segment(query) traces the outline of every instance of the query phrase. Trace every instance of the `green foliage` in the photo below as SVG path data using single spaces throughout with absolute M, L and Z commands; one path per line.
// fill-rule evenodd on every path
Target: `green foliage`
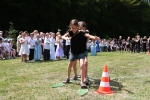
M 143 35 L 150 35 L 150 28 L 149 30 L 150 22 L 150 5 L 146 2 L 142 0 L 42 0 L 38 1 L 36 0 L 19 0 L 15 1 L 11 0 L 2 0 L 1 3 L 0 9 L 3 13 L 0 18 L 0 27 L 5 30 L 8 28 L 7 24 L 10 20 L 11 21 L 15 24 L 15 27 L 19 30 L 25 30 L 31 32 L 35 29 L 46 32 L 52 31 L 56 32 L 59 27 L 62 31 L 62 33 L 65 33 L 68 27 L 70 20 L 74 18 L 85 21 L 87 24 L 87 28 L 90 30 L 91 34 L 94 32 L 99 36 L 103 38 L 107 35 L 110 37 L 119 37 L 117 36 L 121 35 L 124 37 L 130 36 L 134 36 L 138 32 L 142 34 Z
M 18 30 L 15 29 L 13 23 L 11 22 L 9 22 L 10 26 L 8 31 L 6 31 L 7 35 L 7 38 L 12 38 L 13 40 L 14 47 L 16 47 L 15 45 L 16 43 L 16 38 L 17 40 L 16 36 L 17 37 Z
M 19 30 L 14 29 L 14 26 L 12 22 L 9 22 L 10 26 L 8 31 L 5 31 L 8 33 L 8 37 L 11 38 L 16 38 L 18 31 Z

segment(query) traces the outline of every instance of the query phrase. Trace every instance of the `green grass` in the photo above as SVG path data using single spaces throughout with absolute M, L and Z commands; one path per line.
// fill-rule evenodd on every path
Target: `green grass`
M 57 88 L 50 88 L 53 84 L 61 82 L 65 80 L 67 75 L 67 68 L 68 60 L 55 61 L 51 62 L 46 62 L 24 63 L 20 63 L 20 59 L 4 60 L 0 60 L 0 100 L 10 100 L 8 99 L 15 100 L 149 100 L 150 98 L 150 56 L 146 54 L 139 54 L 112 52 L 97 53 L 99 54 L 96 56 L 89 56 L 89 64 L 88 73 L 89 77 L 93 78 L 93 80 L 90 88 L 88 94 L 81 96 L 78 95 L 78 89 L 80 88 L 78 80 L 70 84 Z M 115 92 L 113 95 L 101 95 L 95 94 L 95 90 L 99 89 L 100 80 L 103 70 L 104 65 L 108 66 L 110 81 L 111 90 Z M 78 74 L 79 72 L 79 66 L 78 68 Z M 73 77 L 73 70 L 72 75 Z

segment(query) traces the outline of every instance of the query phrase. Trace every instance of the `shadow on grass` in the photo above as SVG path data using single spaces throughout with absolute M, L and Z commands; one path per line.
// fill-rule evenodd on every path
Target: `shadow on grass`
M 149 84 L 150 82 L 150 81 L 146 81 L 143 83 L 145 83 Z
M 52 60 L 46 61 L 42 60 L 30 61 L 25 62 L 27 63 L 46 63 L 59 61 L 67 60 L 69 59 L 62 59 L 60 60 Z
M 109 81 L 110 85 L 110 89 L 116 93 L 119 93 L 123 90 L 129 93 L 130 94 L 134 94 L 134 93 L 126 89 L 123 89 L 124 86 L 123 86 L 121 82 L 117 82 L 116 80 L 111 80 Z M 99 87 L 101 80 L 97 79 L 93 79 L 92 86 L 91 87 L 95 88 L 95 90 L 99 89 Z

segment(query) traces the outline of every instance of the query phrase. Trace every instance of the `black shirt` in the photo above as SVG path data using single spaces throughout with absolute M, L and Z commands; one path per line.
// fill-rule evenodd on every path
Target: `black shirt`
M 85 32 L 80 31 L 76 34 L 73 34 L 72 30 L 71 32 L 70 30 L 69 34 L 72 38 L 71 39 L 71 51 L 73 54 L 77 54 L 84 53 L 86 50 L 86 42 L 87 38 L 83 35 L 85 35 Z
M 121 45 L 122 45 L 122 39 L 118 39 L 118 44 Z
M 135 42 L 136 41 L 132 40 L 131 41 L 132 46 L 135 46 Z
M 146 42 L 142 44 L 146 44 L 147 40 L 147 39 L 143 38 L 143 40 L 141 41 Z

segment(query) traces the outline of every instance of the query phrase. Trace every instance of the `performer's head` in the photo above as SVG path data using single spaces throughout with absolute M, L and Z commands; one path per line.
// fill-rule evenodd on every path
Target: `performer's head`
M 75 19 L 74 19 L 70 21 L 70 23 L 69 27 L 71 31 L 75 34 L 76 34 L 79 28 L 78 21 Z
M 86 23 L 84 21 L 79 21 L 78 23 L 80 31 L 81 30 L 86 30 Z

